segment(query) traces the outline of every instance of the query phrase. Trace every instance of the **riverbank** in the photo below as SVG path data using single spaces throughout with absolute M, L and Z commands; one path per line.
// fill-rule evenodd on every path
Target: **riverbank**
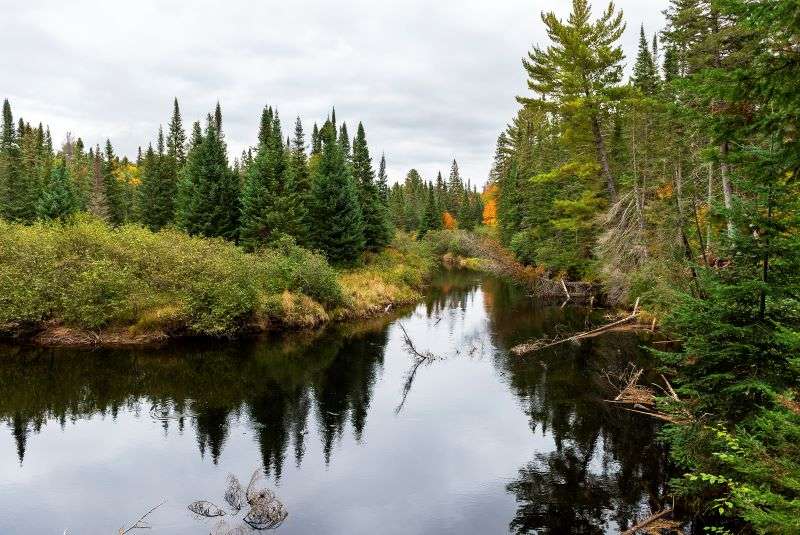
M 333 321 L 368 318 L 421 299 L 421 292 L 436 262 L 427 244 L 399 233 L 388 248 L 378 253 L 366 253 L 358 265 L 347 268 L 334 268 L 321 256 L 288 241 L 252 254 L 221 240 L 192 237 L 173 229 L 154 233 L 137 226 L 109 227 L 98 221 L 84 218 L 67 225 L 52 223 L 27 226 L 0 222 L 0 332 L 4 337 L 35 344 L 51 346 L 146 345 L 186 336 L 227 337 L 276 330 L 311 328 Z

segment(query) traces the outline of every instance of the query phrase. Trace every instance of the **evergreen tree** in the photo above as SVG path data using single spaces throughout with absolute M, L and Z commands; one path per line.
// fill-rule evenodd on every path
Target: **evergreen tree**
M 471 196 L 469 190 L 465 189 L 459 203 L 459 210 L 456 215 L 457 220 L 460 228 L 467 230 L 473 230 L 475 225 L 474 220 L 474 208 L 471 202 Z
M 0 203 L 1 215 L 10 220 L 16 220 L 16 197 L 18 190 L 18 175 L 20 155 L 15 126 L 9 101 L 5 99 L 3 103 L 3 114 L 2 137 L 0 141 Z
M 316 121 L 313 126 L 312 135 L 312 140 L 311 153 L 314 155 L 321 153 L 322 143 L 320 136 L 319 130 Z
M 228 166 L 226 145 L 222 131 L 216 126 L 222 123 L 221 111 L 218 105 L 214 116 L 208 115 L 205 131 L 201 133 L 199 123 L 194 126 L 191 145 L 178 185 L 176 213 L 176 224 L 190 234 L 212 237 L 221 237 L 231 240 L 237 239 L 239 214 L 239 179 Z
M 632 80 L 634 86 L 638 88 L 645 96 L 652 96 L 657 92 L 660 81 L 655 61 L 646 41 L 643 24 L 640 29 L 639 49 L 634 68 Z
M 447 210 L 456 217 L 459 212 L 464 190 L 464 184 L 460 174 L 458 165 L 456 160 L 454 159 L 452 163 L 447 186 L 448 199 L 447 206 Z
M 606 184 L 609 198 L 612 202 L 617 200 L 617 180 L 611 173 L 602 122 L 604 114 L 622 96 L 616 88 L 622 77 L 622 62 L 624 56 L 618 42 L 625 29 L 621 13 L 615 13 L 612 2 L 597 21 L 591 22 L 591 10 L 587 0 L 572 0 L 572 13 L 565 23 L 552 12 L 541 15 L 552 44 L 544 49 L 535 46 L 523 63 L 529 77 L 528 86 L 540 99 L 518 98 L 519 102 L 545 110 L 563 113 L 571 120 L 579 122 L 581 129 L 585 124 L 591 132 L 597 161 Z
M 252 249 L 275 241 L 285 234 L 291 236 L 300 242 L 305 242 L 307 233 L 306 223 L 307 217 L 302 197 L 297 188 L 297 181 L 291 168 L 292 164 L 291 160 L 287 163 L 287 153 L 284 146 L 280 122 L 277 110 L 273 112 L 270 108 L 268 113 L 263 116 L 259 135 L 261 143 L 251 166 L 249 166 L 242 192 L 240 230 L 241 242 L 245 247 Z
M 109 215 L 109 208 L 103 172 L 103 161 L 100 147 L 97 145 L 92 155 L 92 189 L 89 198 L 88 207 L 88 211 L 95 216 L 107 222 Z
M 125 196 L 124 185 L 117 179 L 116 172 L 118 164 L 111 142 L 108 138 L 105 145 L 105 149 L 103 171 L 103 179 L 108 205 L 108 222 L 116 226 L 124 224 L 127 218 L 127 207 L 125 201 Z
M 53 169 L 51 175 L 42 192 L 37 204 L 36 211 L 37 217 L 44 220 L 49 220 L 58 219 L 63 220 L 75 213 L 78 209 L 76 195 L 72 182 L 68 174 L 65 162 L 62 159 L 57 166 Z
M 141 183 L 138 190 L 139 214 L 142 223 L 155 232 L 173 222 L 174 216 L 174 201 L 177 184 L 177 171 L 174 158 L 164 151 L 163 133 L 160 127 L 158 136 L 157 151 L 154 151 L 152 145 L 149 145 L 141 164 Z
M 388 179 L 386 171 L 386 160 L 385 155 L 386 154 L 382 153 L 377 177 L 377 182 L 378 190 L 382 199 L 384 203 L 388 203 L 389 195 L 389 190 Z
M 418 239 L 424 237 L 428 231 L 441 229 L 442 224 L 441 215 L 435 201 L 434 188 L 432 184 L 428 184 L 425 204 L 423 214 L 420 223 L 418 234 Z
M 372 165 L 372 160 L 370 156 L 363 124 L 359 123 L 356 136 L 353 145 L 352 165 L 354 178 L 358 187 L 358 192 L 363 221 L 363 229 L 366 248 L 373 250 L 379 250 L 385 247 L 391 241 L 391 225 L 387 206 L 375 181 L 375 175 Z
M 352 162 L 351 142 L 349 136 L 346 123 L 343 122 L 340 129 L 339 133 L 338 142 L 341 148 L 346 161 L 349 163 Z
M 186 135 L 183 128 L 183 125 L 177 98 L 174 101 L 172 117 L 168 127 L 167 144 L 167 156 L 175 163 L 174 175 L 177 179 L 177 171 L 184 165 L 186 157 Z M 168 165 L 173 165 L 171 161 Z
M 323 144 L 321 158 L 312 181 L 312 190 L 310 210 L 315 225 L 311 230 L 312 243 L 318 248 L 323 251 L 331 262 L 339 264 L 353 263 L 364 249 L 363 224 L 356 185 L 341 149 L 336 141 L 334 128 L 322 128 Z

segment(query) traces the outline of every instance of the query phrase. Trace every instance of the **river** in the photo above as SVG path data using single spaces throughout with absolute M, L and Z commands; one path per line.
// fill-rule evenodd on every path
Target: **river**
M 243 513 L 210 519 L 196 517 L 186 505 L 202 498 L 223 508 L 227 474 L 234 474 L 246 483 L 255 469 L 289 512 L 278 534 L 371 534 L 616 533 L 650 511 L 660 509 L 666 481 L 666 454 L 656 441 L 657 423 L 602 402 L 607 395 L 602 372 L 642 358 L 641 341 L 633 334 L 612 334 L 521 358 L 508 353 L 510 346 L 533 337 L 581 328 L 602 313 L 567 307 L 543 307 L 501 280 L 458 270 L 438 275 L 425 302 L 393 316 L 352 325 L 333 326 L 319 332 L 229 342 L 185 341 L 157 349 L 62 350 L 0 346 L 0 534 L 112 535 L 164 500 L 148 518 L 150 534 L 223 534 L 242 524 Z M 415 357 L 408 351 L 401 324 L 418 351 L 434 355 L 414 369 Z

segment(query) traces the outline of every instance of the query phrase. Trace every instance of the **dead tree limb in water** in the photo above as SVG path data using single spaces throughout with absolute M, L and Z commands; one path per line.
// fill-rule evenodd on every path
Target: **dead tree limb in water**
M 436 356 L 430 352 L 422 353 L 417 350 L 402 323 L 398 322 L 404 336 L 404 344 L 408 351 L 419 358 L 424 359 L 436 359 Z
M 135 522 L 131 526 L 126 529 L 120 528 L 119 531 L 119 535 L 125 535 L 137 529 L 149 529 L 152 527 L 144 520 L 151 514 L 166 503 L 166 501 L 162 501 L 162 502 L 151 509 L 143 515 Z
M 398 322 L 404 337 L 404 345 L 406 349 L 415 359 L 411 369 L 406 375 L 403 387 L 403 392 L 401 400 L 395 410 L 395 414 L 399 414 L 405 404 L 410 391 L 419 368 L 424 364 L 429 364 L 434 361 L 442 359 L 429 351 L 423 353 L 416 349 L 416 348 L 402 323 Z
M 555 346 L 568 342 L 575 342 L 582 339 L 594 337 L 608 331 L 612 330 L 637 318 L 639 311 L 639 299 L 637 298 L 633 312 L 628 316 L 622 319 L 600 327 L 587 331 L 581 332 L 569 337 L 561 339 L 540 339 L 517 345 L 512 348 L 511 352 L 519 356 Z
M 672 508 L 667 508 L 657 513 L 653 514 L 622 533 L 621 535 L 635 535 L 636 532 L 645 528 L 650 524 L 672 512 Z

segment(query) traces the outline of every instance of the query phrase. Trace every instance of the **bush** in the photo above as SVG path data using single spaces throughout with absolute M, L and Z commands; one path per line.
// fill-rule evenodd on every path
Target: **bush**
M 147 294 L 141 291 L 141 281 L 135 279 L 128 270 L 107 260 L 93 260 L 82 265 L 66 283 L 61 292 L 60 299 L 60 314 L 63 321 L 69 324 L 92 329 L 100 328 L 109 324 L 133 320 L 136 308 L 136 299 Z
M 284 237 L 272 248 L 263 250 L 258 254 L 260 267 L 263 271 L 260 280 L 263 289 L 269 293 L 277 293 L 283 290 L 302 293 L 329 307 L 341 306 L 343 299 L 342 290 L 337 278 L 337 271 L 330 266 L 322 255 L 314 253 L 296 245 L 290 237 Z
M 155 233 L 134 224 L 111 229 L 101 221 L 80 214 L 70 223 L 38 223 L 26 226 L 0 221 L 0 328 L 15 330 L 52 321 L 88 329 L 96 329 L 109 326 L 182 330 L 198 334 L 218 336 L 236 334 L 258 313 L 262 296 L 291 291 L 301 303 L 305 295 L 329 307 L 341 305 L 343 298 L 336 271 L 320 256 L 288 242 L 282 242 L 273 249 L 256 254 L 248 254 L 228 241 L 189 236 L 173 229 Z

